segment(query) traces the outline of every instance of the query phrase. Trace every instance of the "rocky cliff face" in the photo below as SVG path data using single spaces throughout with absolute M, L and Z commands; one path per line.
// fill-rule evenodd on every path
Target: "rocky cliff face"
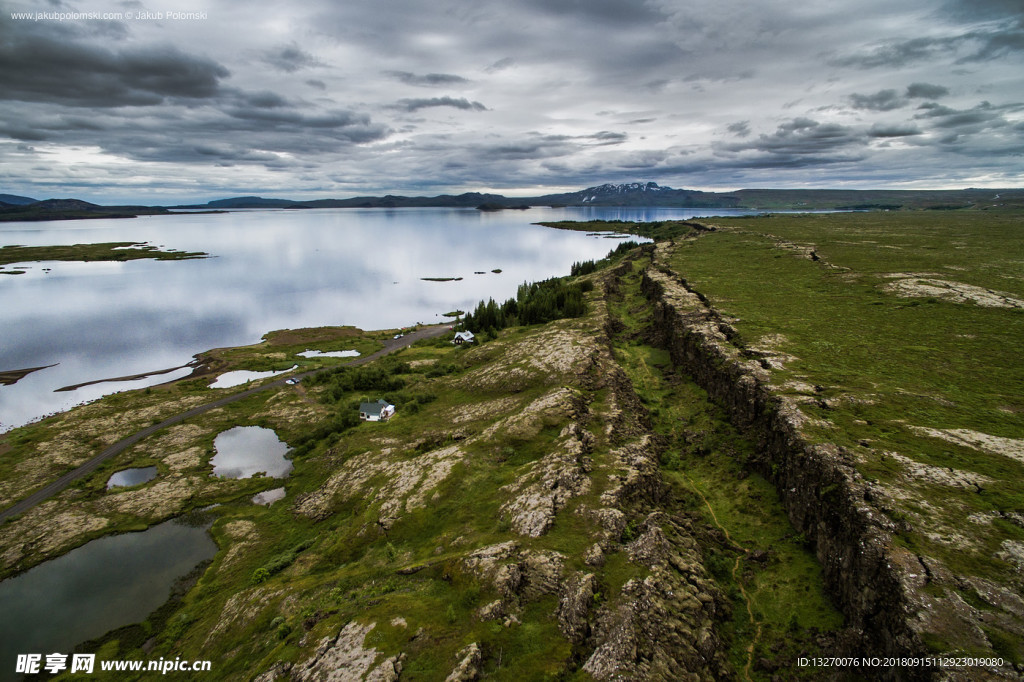
M 366 450 L 346 457 L 318 488 L 298 497 L 292 510 L 298 518 L 315 523 L 337 523 L 336 512 L 345 505 L 373 505 L 370 522 L 363 513 L 348 517 L 361 526 L 352 542 L 396 542 L 394 572 L 411 591 L 434 582 L 440 590 L 457 583 L 479 597 L 467 614 L 436 623 L 396 600 L 394 607 L 375 603 L 376 615 L 348 616 L 314 627 L 301 639 L 305 653 L 295 662 L 261 667 L 264 681 L 330 679 L 335 672 L 386 680 L 433 657 L 459 633 L 458 647 L 443 655 L 441 680 L 472 680 L 509 662 L 498 641 L 524 629 L 547 628 L 562 660 L 551 660 L 546 669 L 585 673 L 598 680 L 709 680 L 730 678 L 733 672 L 716 629 L 731 607 L 705 568 L 696 521 L 666 511 L 666 487 L 659 468 L 662 439 L 651 431 L 648 415 L 626 373 L 616 364 L 606 332 L 605 303 L 595 296 L 586 318 L 556 322 L 464 351 L 468 370 L 456 379 L 438 378 L 430 386 L 439 393 L 472 389 L 472 400 L 433 419 L 452 426 L 442 446 L 430 448 L 428 433 L 417 433 L 415 442 L 396 436 L 369 441 Z M 500 533 L 491 532 L 495 519 L 472 519 L 488 525 L 477 537 L 467 525 L 429 540 L 436 558 L 406 564 L 399 535 L 414 516 L 443 503 L 455 476 L 464 490 L 471 486 L 473 471 L 489 466 L 496 472 L 484 494 L 500 519 Z M 220 636 L 236 626 L 233 614 L 264 609 L 269 601 L 280 600 L 284 619 L 290 586 L 271 597 L 251 587 L 222 611 Z M 501 464 L 519 448 L 535 453 L 522 463 Z M 372 642 L 391 636 L 391 646 L 374 648 Z M 403 622 L 400 633 L 386 623 Z M 474 505 L 464 492 L 461 504 Z
M 854 454 L 831 443 L 813 442 L 803 431 L 810 420 L 790 398 L 773 393 L 769 385 L 771 361 L 734 343 L 736 332 L 687 282 L 656 261 L 644 274 L 642 288 L 654 307 L 658 340 L 668 350 L 675 365 L 695 378 L 714 400 L 727 408 L 733 422 L 757 440 L 759 453 L 758 468 L 778 489 L 794 527 L 813 543 L 828 588 L 860 640 L 851 644 L 849 655 L 896 656 L 936 656 L 924 643 L 930 637 L 961 643 L 974 641 L 983 647 L 986 641 L 971 634 L 981 632 L 982 616 L 949 592 L 935 589 L 942 581 L 952 584 L 955 580 L 936 560 L 916 554 L 894 542 L 895 524 L 881 509 L 885 494 L 856 471 Z M 951 673 L 921 666 L 869 672 L 900 679 L 1019 679 L 1010 669 L 967 669 Z

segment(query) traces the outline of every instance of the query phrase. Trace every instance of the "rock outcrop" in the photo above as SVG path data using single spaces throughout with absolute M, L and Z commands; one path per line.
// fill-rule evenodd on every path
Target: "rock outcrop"
M 925 635 L 951 635 L 950 641 L 975 641 L 984 648 L 984 636 L 957 640 L 956 633 L 981 632 L 977 615 L 957 604 L 948 591 L 941 599 L 923 589 L 943 570 L 938 562 L 920 557 L 894 542 L 895 523 L 878 506 L 885 494 L 856 471 L 854 453 L 830 443 L 813 442 L 804 435 L 803 428 L 809 421 L 793 398 L 774 393 L 769 385 L 770 374 L 762 359 L 734 345 L 735 330 L 685 281 L 656 262 L 643 273 L 642 288 L 654 307 L 656 329 L 674 364 L 688 374 L 729 412 L 732 421 L 756 440 L 761 459 L 755 465 L 777 488 L 794 527 L 812 542 L 830 593 L 860 637 L 850 654 L 867 652 L 880 656 L 933 656 L 924 642 Z M 923 667 L 871 673 L 901 679 L 928 679 L 940 671 Z M 1017 679 L 1012 672 L 1004 670 L 985 671 L 986 679 Z M 926 567 L 928 561 L 937 569 L 931 573 Z M 942 673 L 952 680 L 958 673 Z
M 471 682 L 477 679 L 479 674 L 479 668 L 482 658 L 479 646 L 474 642 L 469 645 L 458 652 L 459 663 L 455 668 L 446 678 L 445 682 Z
M 646 567 L 651 574 L 641 580 L 632 578 L 623 586 L 620 598 L 602 610 L 594 631 L 595 648 L 582 669 L 600 680 L 638 679 L 651 680 L 704 680 L 721 679 L 729 674 L 714 625 L 729 611 L 724 598 L 712 583 L 701 562 L 699 547 L 687 527 L 662 512 L 653 512 L 642 523 L 639 537 L 626 547 L 631 560 Z
M 377 682 L 394 682 L 399 679 L 402 668 L 402 656 L 389 657 L 378 663 L 379 652 L 372 648 L 365 648 L 363 643 L 367 634 L 374 628 L 374 624 L 362 624 L 353 621 L 347 624 L 335 638 L 326 637 L 321 641 L 313 656 L 305 662 L 297 664 L 290 669 L 290 681 L 295 682 L 346 682 L 350 680 L 361 680 Z

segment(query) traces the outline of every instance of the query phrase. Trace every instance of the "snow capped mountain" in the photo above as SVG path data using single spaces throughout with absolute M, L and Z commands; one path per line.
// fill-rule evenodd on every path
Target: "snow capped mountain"
M 732 195 L 709 193 L 694 190 L 676 189 L 651 182 L 631 182 L 633 183 L 614 184 L 608 183 L 575 192 L 538 197 L 528 203 L 538 204 L 587 206 L 591 205 L 614 206 L 674 206 L 697 207 L 730 207 L 738 204 L 738 198 Z
M 578 193 L 585 195 L 584 202 L 589 203 L 601 198 L 605 198 L 619 195 L 640 193 L 647 192 L 653 192 L 672 189 L 673 188 L 663 187 L 654 182 L 640 183 L 635 181 L 634 183 L 618 184 L 605 184 L 595 187 L 588 188 Z

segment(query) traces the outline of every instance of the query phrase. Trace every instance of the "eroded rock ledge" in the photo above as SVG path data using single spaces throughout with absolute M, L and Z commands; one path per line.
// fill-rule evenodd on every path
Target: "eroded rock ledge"
M 885 496 L 855 470 L 853 454 L 831 443 L 813 443 L 803 436 L 802 426 L 809 421 L 791 398 L 773 393 L 768 385 L 770 374 L 762 361 L 732 343 L 736 331 L 682 278 L 656 263 L 645 270 L 641 287 L 653 305 L 658 341 L 667 349 L 674 364 L 694 378 L 715 401 L 726 407 L 733 422 L 757 440 L 760 472 L 776 485 L 794 527 L 813 543 L 828 589 L 860 640 L 851 644 L 850 655 L 895 656 L 933 656 L 924 643 L 925 634 L 954 634 L 981 630 L 971 614 L 948 599 L 939 598 L 923 590 L 933 575 L 943 572 L 942 564 L 916 554 L 894 543 L 895 524 L 879 509 L 878 500 Z M 892 679 L 961 679 L 963 673 L 925 668 L 903 668 L 870 673 Z M 974 679 L 1018 679 L 1010 670 L 973 670 Z
M 516 467 L 514 480 L 494 489 L 500 531 L 509 538 L 483 546 L 463 546 L 462 538 L 438 539 L 438 559 L 395 569 L 402 576 L 437 569 L 436 578 L 474 585 L 487 595 L 460 627 L 488 621 L 488 630 L 522 628 L 535 619 L 539 602 L 568 645 L 560 648 L 565 674 L 585 673 L 595 680 L 715 680 L 735 677 L 715 627 L 729 616 L 730 602 L 710 579 L 698 540 L 704 529 L 687 517 L 667 512 L 667 489 L 658 466 L 663 440 L 652 432 L 647 414 L 628 377 L 613 357 L 604 301 L 595 295 L 588 317 L 538 328 L 511 343 L 473 349 L 470 353 L 491 354 L 459 379 L 460 386 L 487 389 L 493 399 L 452 411 L 451 422 L 459 425 L 450 442 L 410 457 L 420 444 L 393 437 L 379 439 L 374 447 L 343 459 L 320 487 L 296 499 L 293 513 L 319 522 L 334 514 L 338 504 L 357 499 L 379 505 L 379 520 L 363 520 L 357 537 L 387 534 L 413 510 L 428 505 L 455 467 L 505 445 L 535 438 L 544 428 L 559 429 L 543 452 Z M 411 643 L 379 651 L 365 638 L 374 625 L 352 621 L 327 631 L 316 650 L 299 658 L 299 663 L 277 662 L 260 680 L 390 679 L 419 654 Z M 468 634 L 442 665 L 449 681 L 479 679 L 501 654 L 486 639 L 475 641 Z M 223 611 L 224 629 L 260 596 L 255 588 Z M 543 393 L 517 398 L 516 386 L 544 385 Z M 568 543 L 558 524 L 578 529 Z

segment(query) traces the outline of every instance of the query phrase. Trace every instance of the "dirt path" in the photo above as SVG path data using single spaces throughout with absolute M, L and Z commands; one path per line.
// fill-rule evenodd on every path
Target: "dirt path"
M 742 581 L 737 576 L 743 558 L 751 552 L 732 539 L 728 531 L 719 521 L 710 503 L 697 486 L 691 477 L 687 473 L 682 473 L 689 482 L 694 492 L 701 498 L 709 512 L 715 525 L 722 531 L 728 543 L 744 554 L 736 557 L 732 570 L 732 578 L 738 587 L 745 602 L 746 608 L 751 625 L 755 628 L 755 634 L 747 649 L 747 660 L 743 672 L 745 681 L 751 682 L 750 670 L 755 647 L 762 634 L 762 624 L 756 620 L 753 609 L 752 599 L 746 590 Z
M 283 387 L 288 379 L 303 378 L 324 370 L 314 370 L 296 374 L 201 405 L 163 420 L 115 443 L 81 465 L 8 508 L 0 512 L 0 523 L 27 511 L 36 505 L 60 492 L 74 481 L 93 472 L 105 461 L 160 430 L 190 418 L 243 399 L 260 392 Z M 384 348 L 370 355 L 358 358 L 344 364 L 344 366 L 357 366 L 365 364 L 426 338 L 435 338 L 450 330 L 445 324 L 421 328 L 398 339 L 389 339 L 384 342 Z

